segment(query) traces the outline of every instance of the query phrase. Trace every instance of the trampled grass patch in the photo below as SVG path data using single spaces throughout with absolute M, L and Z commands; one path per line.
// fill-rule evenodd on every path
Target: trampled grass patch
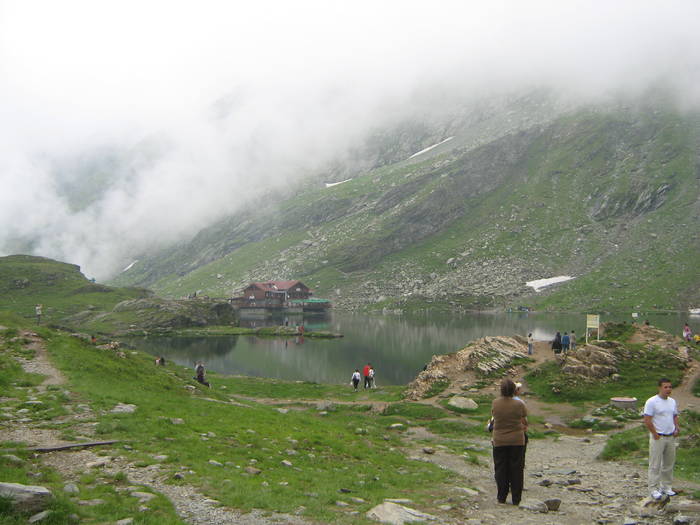
M 392 385 L 382 386 L 375 389 L 361 390 L 355 393 L 351 387 L 344 385 L 335 385 L 323 384 L 305 381 L 291 381 L 263 378 L 254 378 L 242 376 L 217 376 L 217 385 L 225 386 L 228 393 L 234 395 L 256 397 L 264 397 L 276 399 L 313 399 L 318 400 L 323 399 L 361 402 L 370 401 L 399 401 L 405 387 Z M 191 376 L 191 371 L 187 372 Z
M 408 402 L 401 402 L 399 403 L 394 403 L 388 406 L 382 414 L 386 416 L 401 416 L 409 419 L 426 420 L 431 420 L 443 418 L 449 416 L 449 414 L 443 410 L 432 405 Z

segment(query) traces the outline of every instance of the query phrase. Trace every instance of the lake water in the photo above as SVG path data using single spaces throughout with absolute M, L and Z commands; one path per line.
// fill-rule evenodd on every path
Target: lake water
M 580 344 L 585 332 L 585 314 L 523 313 L 473 314 L 458 316 L 369 316 L 335 311 L 327 320 L 306 319 L 305 324 L 310 330 L 329 330 L 344 334 L 345 338 L 329 340 L 302 338 L 272 338 L 252 336 L 188 337 L 152 337 L 133 339 L 128 342 L 139 349 L 186 366 L 192 366 L 195 360 L 202 360 L 207 369 L 222 373 L 310 381 L 335 384 L 349 383 L 352 372 L 370 362 L 375 367 L 377 384 L 405 384 L 412 380 L 433 355 L 453 352 L 462 348 L 475 339 L 489 335 L 533 334 L 537 340 L 551 340 L 557 330 L 561 332 L 575 330 Z M 700 329 L 700 317 L 677 314 L 640 316 L 639 322 L 646 318 L 655 326 L 679 335 L 685 322 L 689 322 L 694 333 Z M 632 321 L 632 317 L 601 316 L 601 321 Z

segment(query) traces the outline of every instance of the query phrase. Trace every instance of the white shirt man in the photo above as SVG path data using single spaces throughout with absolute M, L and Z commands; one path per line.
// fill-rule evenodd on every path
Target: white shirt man
M 673 471 L 676 452 L 676 442 L 675 438 L 679 433 L 677 404 L 674 399 L 670 397 L 672 390 L 672 385 L 669 379 L 660 379 L 658 383 L 658 394 L 648 399 L 644 407 L 644 422 L 650 434 L 649 443 L 649 455 L 648 486 L 652 498 L 659 499 L 665 495 L 672 496 L 676 494 L 672 489 Z

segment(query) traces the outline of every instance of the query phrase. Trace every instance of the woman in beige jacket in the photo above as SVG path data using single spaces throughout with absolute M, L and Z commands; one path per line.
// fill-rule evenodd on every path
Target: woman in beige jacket
M 527 411 L 524 403 L 513 398 L 516 388 L 515 384 L 511 379 L 507 378 L 501 382 L 501 396 L 492 402 L 492 415 L 494 420 L 492 441 L 495 476 L 498 491 L 497 496 L 498 503 L 505 503 L 509 492 L 511 493 L 513 505 L 518 505 L 521 499 L 523 484 L 525 441 L 525 433 L 527 429 Z

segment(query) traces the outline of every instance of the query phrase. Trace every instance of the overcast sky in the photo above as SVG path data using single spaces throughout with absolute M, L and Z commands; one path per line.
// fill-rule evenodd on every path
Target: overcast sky
M 87 275 L 103 279 L 124 267 L 141 249 L 191 234 L 242 203 L 251 188 L 290 181 L 354 145 L 372 126 L 411 108 L 417 92 L 428 92 L 432 86 L 472 95 L 537 86 L 554 87 L 584 99 L 618 89 L 638 91 L 656 79 L 673 79 L 691 104 L 700 99 L 700 1 L 528 2 L 296 1 L 217 2 L 213 1 L 0 0 L 0 256 L 11 253 L 17 239 L 34 238 L 35 253 L 79 264 Z M 91 204 L 78 212 L 61 191 L 66 180 L 79 188 L 81 177 L 94 176 L 96 162 L 111 155 L 118 160 L 113 183 Z

